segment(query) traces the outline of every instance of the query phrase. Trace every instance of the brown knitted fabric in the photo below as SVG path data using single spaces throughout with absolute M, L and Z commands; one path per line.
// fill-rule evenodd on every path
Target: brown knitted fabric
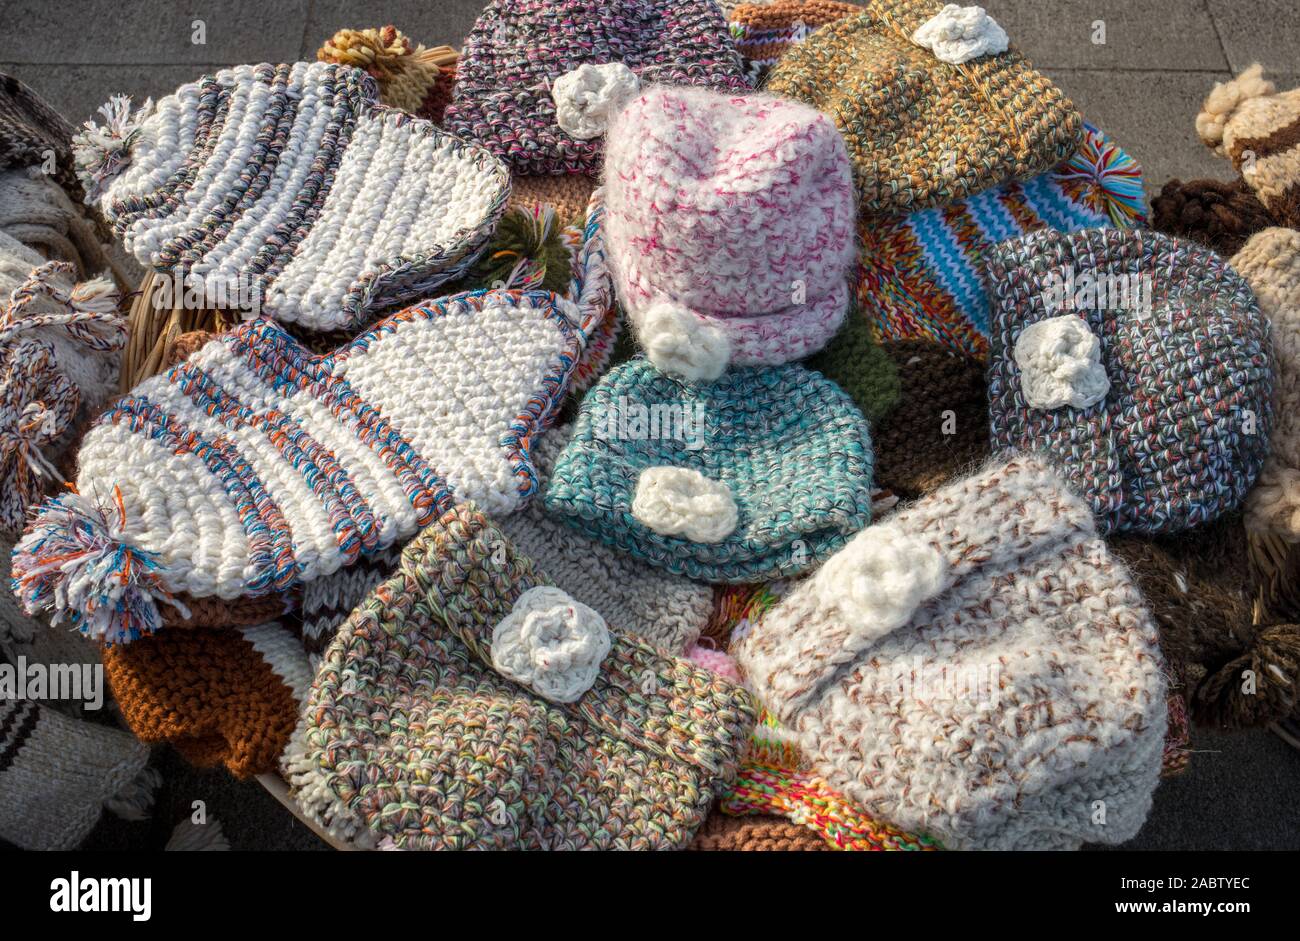
M 514 209 L 527 209 L 536 204 L 548 204 L 553 207 L 562 225 L 567 225 L 584 219 L 590 197 L 596 185 L 596 179 L 584 174 L 566 174 L 551 176 L 514 176 L 507 211 Z
M 293 596 L 275 594 L 256 597 L 243 597 L 229 601 L 213 597 L 195 598 L 181 592 L 176 599 L 190 610 L 190 618 L 184 618 L 174 609 L 169 606 L 163 613 L 163 623 L 166 628 L 227 628 L 263 624 L 282 616 L 286 610 L 294 606 Z
M 1240 515 L 1234 514 L 1186 533 L 1153 538 L 1134 535 L 1117 536 L 1109 542 L 1114 553 L 1129 567 L 1159 627 L 1164 655 L 1183 669 L 1192 716 L 1198 722 L 1230 727 L 1246 727 L 1266 724 L 1293 712 L 1300 683 L 1300 629 L 1292 624 L 1256 624 L 1255 603 L 1257 588 L 1251 569 L 1246 533 Z M 1253 671 L 1255 690 L 1249 691 L 1246 670 Z
M 733 817 L 714 811 L 709 816 L 687 849 L 698 851 L 757 851 L 778 852 L 801 851 L 828 851 L 832 848 L 812 830 L 779 817 L 765 815 L 757 816 Z
M 1208 247 L 1225 256 L 1237 253 L 1250 236 L 1272 224 L 1269 214 L 1252 190 L 1242 181 L 1195 180 L 1184 183 L 1176 178 L 1163 185 L 1159 195 L 1152 199 L 1151 228 L 1166 234 L 1190 239 Z
M 44 164 L 47 150 L 55 155 L 54 179 L 78 206 L 84 199 L 84 190 L 76 176 L 71 144 L 73 130 L 69 123 L 20 80 L 0 72 L 0 171 Z
M 103 659 L 106 676 L 128 726 L 145 743 L 169 742 L 190 762 L 202 768 L 223 764 L 239 779 L 274 770 L 297 721 L 299 697 L 304 696 L 310 682 L 306 659 L 296 638 L 275 624 L 247 630 L 225 629 L 164 630 L 155 635 L 104 649 Z
M 888 341 L 881 346 L 897 366 L 900 389 L 897 404 L 873 428 L 876 485 L 906 499 L 924 495 L 984 460 L 990 454 L 985 369 L 978 359 L 931 340 Z

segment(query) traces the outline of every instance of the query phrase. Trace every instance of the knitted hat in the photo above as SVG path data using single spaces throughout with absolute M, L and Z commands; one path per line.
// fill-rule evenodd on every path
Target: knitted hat
M 686 849 L 696 851 L 742 852 L 783 852 L 825 851 L 832 849 L 812 831 L 776 816 L 731 817 L 715 812 L 709 815 L 700 831 Z
M 610 259 L 619 297 L 649 356 L 661 369 L 691 379 L 715 379 L 729 363 L 740 365 L 774 365 L 801 358 L 821 348 L 834 334 L 847 310 L 849 268 L 853 258 L 854 209 L 848 161 L 839 135 L 830 121 L 807 106 L 763 96 L 732 97 L 695 89 L 654 88 L 634 100 L 612 122 L 606 165 Z
M 760 87 L 770 70 L 790 47 L 803 41 L 818 27 L 861 13 L 861 8 L 855 4 L 836 0 L 777 0 L 767 3 L 741 3 L 727 11 L 729 29 L 746 67 L 746 73 L 756 87 Z
M 299 710 L 312 679 L 307 658 L 298 639 L 282 625 L 272 623 L 253 627 L 170 630 L 132 644 L 104 648 L 103 657 L 105 674 L 130 730 L 145 743 L 165 742 L 175 747 L 187 761 L 202 768 L 223 764 L 235 777 L 243 779 L 274 770 L 298 720 Z
M 894 407 L 900 396 L 899 369 L 872 336 L 866 321 L 851 308 L 841 327 L 826 347 L 808 359 L 804 365 L 816 370 L 835 383 L 849 395 L 873 427 Z
M 830 115 L 844 134 L 864 214 L 885 215 L 941 206 L 1011 179 L 1028 179 L 1061 163 L 1078 150 L 1083 130 L 1080 116 L 1054 85 L 1008 47 L 1006 34 L 980 7 L 945 6 L 936 0 L 867 0 L 862 14 L 827 25 L 790 50 L 773 69 L 765 89 L 807 103 Z
M 361 68 L 377 83 L 381 103 L 437 124 L 441 122 L 455 83 L 455 52 L 447 47 L 429 51 L 421 44 L 415 44 L 396 27 L 389 25 L 380 28 L 339 30 L 317 50 L 316 60 Z
M 640 849 L 684 847 L 701 824 L 716 794 L 731 777 L 753 719 L 753 705 L 744 690 L 633 639 L 549 582 L 486 518 L 467 505 L 450 509 L 406 548 L 399 573 L 379 587 L 342 627 L 319 670 L 284 766 L 295 796 L 305 813 L 345 840 L 400 849 Z
M 226 295 L 227 306 L 252 307 L 277 319 L 321 330 L 360 325 L 375 311 L 417 299 L 462 273 L 480 252 L 503 210 L 510 189 L 507 169 L 486 152 L 439 131 L 434 125 L 378 104 L 376 83 L 359 69 L 326 63 L 238 66 L 181 86 L 175 93 L 132 113 L 129 98 L 117 97 L 102 108 L 104 127 L 89 121 L 77 141 L 78 168 L 90 196 L 138 260 L 187 284 L 201 278 L 205 296 Z
M 522 174 L 594 173 L 599 165 L 603 134 L 612 111 L 641 84 L 688 85 L 736 90 L 749 88 L 724 18 L 711 0 L 498 0 L 490 1 L 463 44 L 452 104 L 447 108 L 445 126 L 459 137 L 481 143 Z
M 1203 141 L 1217 153 L 1227 157 L 1279 225 L 1300 227 L 1300 88 L 1278 93 L 1273 82 L 1264 79 L 1262 66 L 1255 64 L 1227 83 L 1216 83 L 1196 120 L 1197 131 Z
M 120 352 L 126 340 L 126 321 L 117 314 L 118 293 L 107 277 L 74 285 L 74 267 L 66 262 L 46 262 L 35 252 L 0 231 L 0 532 L 16 533 L 22 530 L 29 508 L 39 502 L 49 487 L 63 480 L 54 464 L 71 444 L 76 432 L 114 391 Z
M 1151 201 L 1151 227 L 1157 231 L 1198 242 L 1227 257 L 1239 251 L 1250 236 L 1272 224 L 1268 211 L 1249 187 L 1242 181 L 1193 180 L 1185 183 L 1175 179 L 1166 183 Z
M 1192 714 L 1197 721 L 1224 727 L 1260 726 L 1292 714 L 1300 692 L 1300 627 L 1256 616 L 1256 589 L 1245 532 L 1240 516 L 1233 513 L 1195 531 L 1154 538 L 1124 535 L 1112 539 L 1111 549 L 1128 567 L 1159 626 L 1162 653 L 1179 666 L 1187 684 Z
M 0 838 L 27 850 L 54 851 L 75 849 L 89 835 L 106 807 L 129 819 L 142 819 L 152 800 L 158 778 L 145 769 L 149 749 L 120 730 L 70 718 L 31 700 L 0 698 L 0 808 Z
M 73 130 L 67 121 L 23 82 L 5 73 L 0 73 L 0 170 L 21 169 L 33 166 L 44 166 L 50 153 L 55 155 L 54 173 L 57 183 L 79 199 L 83 195 L 75 174 L 71 143 Z
M 1238 506 L 1256 480 L 1266 452 L 1273 421 L 1270 328 L 1246 282 L 1219 257 L 1196 245 L 1147 231 L 1094 229 L 1068 234 L 1044 231 L 998 245 L 986 254 L 991 313 L 989 393 L 993 451 L 1042 450 L 1053 456 L 1093 507 L 1101 530 L 1171 531 L 1203 524 Z
M 858 297 L 860 307 L 878 339 L 932 339 L 983 358 L 988 349 L 989 302 L 980 279 L 983 254 L 1003 239 L 1046 228 L 1067 232 L 1091 227 L 1130 226 L 1144 221 L 1142 178 L 1137 163 L 1100 132 L 1086 124 L 1083 141 L 1073 157 L 1058 167 L 1024 181 L 1013 180 L 942 206 L 884 220 L 863 217 L 858 228 L 862 244 Z
M 953 483 L 863 532 L 766 615 L 732 650 L 758 697 L 795 739 L 816 772 L 855 803 L 907 830 L 926 832 L 953 849 L 1064 849 L 1087 843 L 1120 843 L 1135 835 L 1146 817 L 1160 769 L 1166 718 L 1165 682 L 1156 631 L 1138 593 L 1097 535 L 1088 506 L 1038 457 L 1018 457 Z
M 547 175 L 533 176 L 513 176 L 509 208 L 527 209 L 538 204 L 551 205 L 562 223 L 567 224 L 581 219 L 597 183 L 594 177 L 583 174 L 567 174 L 558 176 Z
M 1275 363 L 1275 423 L 1269 440 L 1271 447 L 1258 483 L 1247 498 L 1248 522 L 1253 530 L 1276 533 L 1291 542 L 1300 542 L 1300 231 L 1282 228 L 1268 228 L 1252 236 L 1231 260 L 1232 267 L 1247 281 L 1257 297 L 1260 309 L 1270 321 Z
M 869 520 L 871 512 L 872 448 L 866 420 L 842 391 L 816 373 L 795 365 L 731 370 L 715 383 L 684 383 L 658 372 L 647 360 L 639 358 L 614 368 L 588 393 L 579 410 L 572 439 L 561 454 L 543 496 L 547 510 L 608 545 L 671 572 L 708 582 L 753 582 L 804 571 L 838 548 Z

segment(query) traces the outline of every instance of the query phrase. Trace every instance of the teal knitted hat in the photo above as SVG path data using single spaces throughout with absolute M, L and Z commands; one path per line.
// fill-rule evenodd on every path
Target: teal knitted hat
M 588 394 L 579 410 L 572 439 L 558 458 L 544 497 L 545 508 L 585 533 L 649 563 L 695 579 L 713 582 L 756 582 L 809 570 L 870 522 L 873 456 L 867 421 L 846 393 L 826 378 L 797 364 L 732 369 L 714 383 L 686 383 L 660 373 L 643 356 L 612 369 Z

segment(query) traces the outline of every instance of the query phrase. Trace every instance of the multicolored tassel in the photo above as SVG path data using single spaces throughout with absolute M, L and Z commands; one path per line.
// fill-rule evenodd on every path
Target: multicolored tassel
M 106 121 L 102 126 L 91 120 L 84 122 L 83 127 L 73 138 L 73 152 L 78 177 L 86 188 L 88 200 L 98 200 L 106 184 L 122 171 L 129 162 L 132 148 L 140 136 L 144 119 L 153 111 L 153 100 L 148 98 L 142 107 L 132 113 L 130 96 L 118 95 L 110 98 L 109 102 L 97 109 Z
M 1147 224 L 1141 168 L 1133 158 L 1112 141 L 1090 126 L 1076 153 L 1055 172 L 1067 193 L 1081 200 L 1092 210 L 1106 213 L 1117 227 L 1128 228 Z

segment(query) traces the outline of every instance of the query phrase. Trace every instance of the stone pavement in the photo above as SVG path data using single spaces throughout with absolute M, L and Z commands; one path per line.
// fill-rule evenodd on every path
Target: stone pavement
M 1194 120 L 1203 97 L 1215 83 L 1260 60 L 1282 88 L 1300 84 L 1300 5 L 1294 0 L 980 0 L 1023 51 L 1068 93 L 1090 121 L 1107 131 L 1144 166 L 1149 193 L 1173 176 L 1231 178 L 1227 162 L 1213 156 L 1195 137 Z M 310 56 L 337 28 L 393 24 L 424 45 L 460 45 L 484 0 L 391 0 L 382 4 L 327 0 L 209 0 L 4 0 L 0 7 L 0 69 L 26 81 L 76 123 L 115 93 L 157 97 L 211 69 L 243 62 L 287 61 Z M 1300 848 L 1300 755 L 1266 732 L 1225 735 L 1197 730 L 1191 771 L 1160 786 L 1150 821 L 1130 847 L 1148 849 Z M 319 848 L 323 845 L 254 783 L 237 784 L 220 772 L 194 772 L 169 753 L 160 760 L 168 780 L 152 825 L 106 821 L 91 841 L 98 848 L 161 847 L 171 826 L 188 814 L 191 799 L 206 799 L 236 849 Z

